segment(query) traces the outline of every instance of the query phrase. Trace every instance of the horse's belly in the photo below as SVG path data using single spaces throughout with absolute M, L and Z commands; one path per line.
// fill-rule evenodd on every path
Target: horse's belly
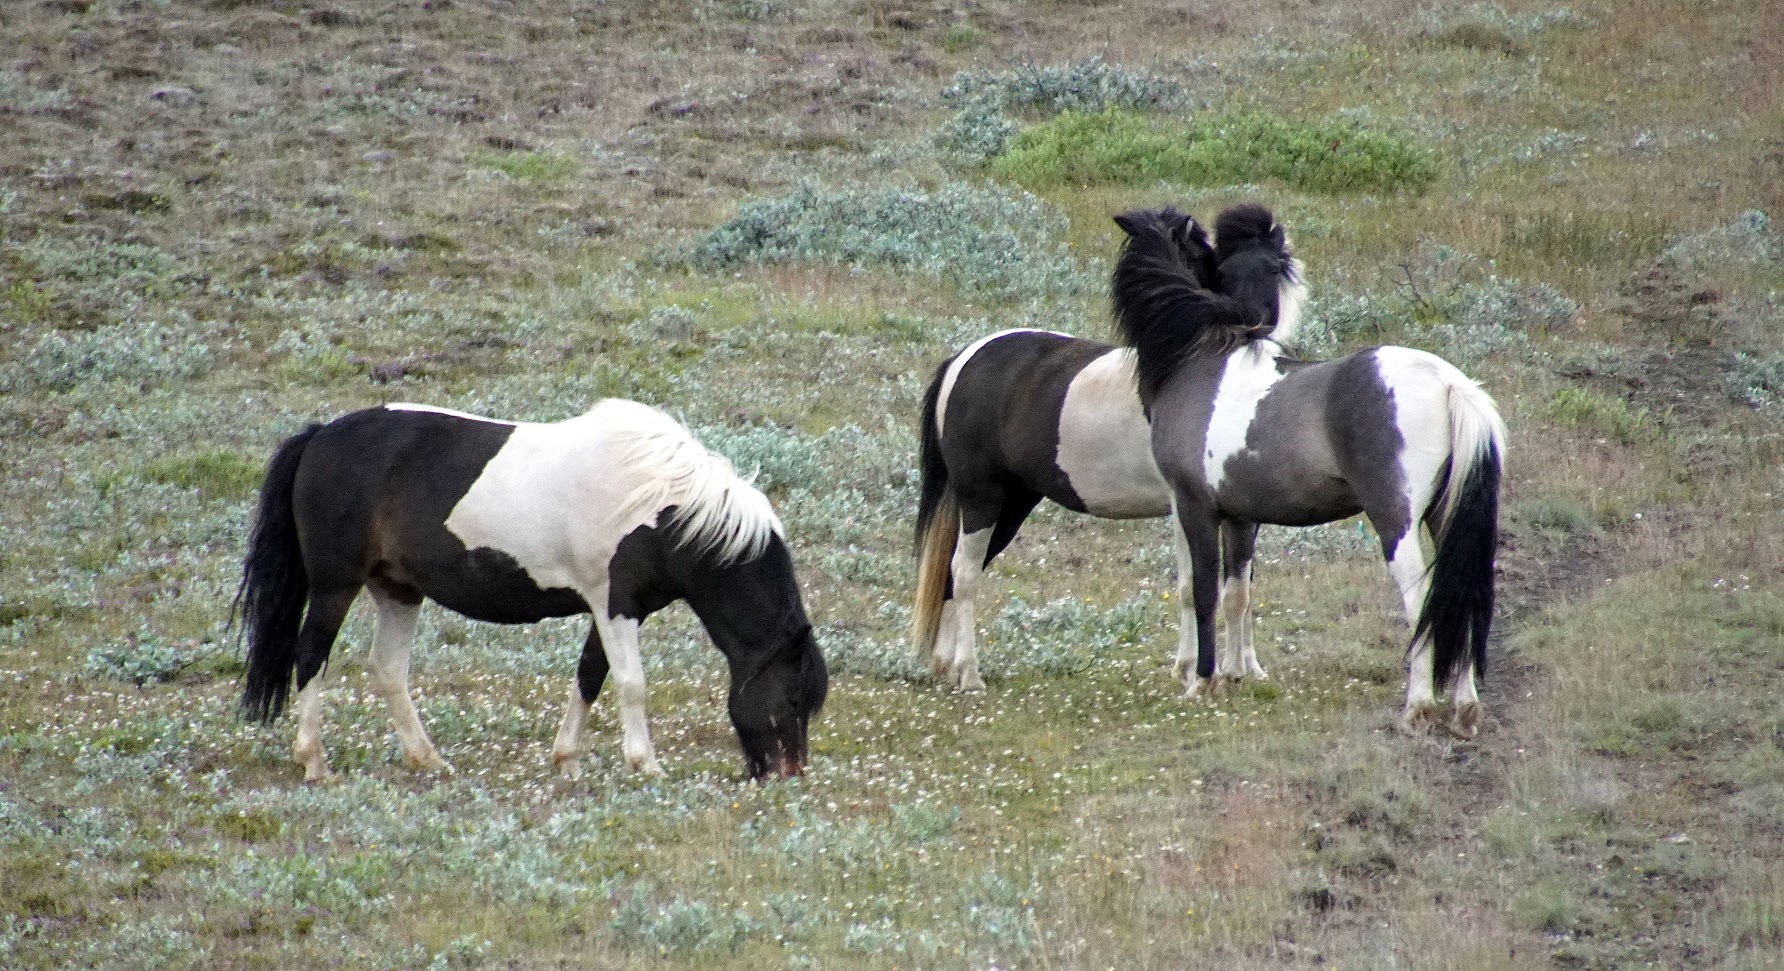
M 1216 505 L 1222 515 L 1249 522 L 1298 527 L 1317 525 L 1353 516 L 1363 511 L 1355 492 L 1341 479 L 1314 473 L 1298 474 L 1286 466 L 1271 468 L 1261 461 L 1247 468 L 1242 465 L 1216 495 Z
M 589 612 L 590 606 L 576 591 L 566 588 L 540 588 L 512 556 L 489 548 L 479 548 L 464 552 L 455 569 L 428 571 L 433 579 L 414 584 L 424 595 L 449 609 L 475 620 L 498 623 L 531 623 L 550 617 L 559 617 Z

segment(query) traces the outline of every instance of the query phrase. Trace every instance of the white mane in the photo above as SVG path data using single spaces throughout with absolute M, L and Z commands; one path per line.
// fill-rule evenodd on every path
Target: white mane
M 608 399 L 597 404 L 589 413 L 610 429 L 621 463 L 646 479 L 621 502 L 621 518 L 647 518 L 669 506 L 678 507 L 673 519 L 686 530 L 682 543 L 711 554 L 725 564 L 753 558 L 762 553 L 772 535 L 783 535 L 783 527 L 764 494 L 738 474 L 726 458 L 704 448 L 683 425 L 657 409 L 624 399 Z
M 1283 344 L 1292 343 L 1308 293 L 1304 280 L 1302 266 L 1299 260 L 1291 258 L 1289 262 L 1289 271 L 1279 282 L 1279 301 L 1278 320 L 1270 335 L 1271 339 Z

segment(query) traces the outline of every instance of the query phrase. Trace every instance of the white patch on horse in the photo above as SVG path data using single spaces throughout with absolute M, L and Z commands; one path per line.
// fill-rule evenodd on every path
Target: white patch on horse
M 1137 393 L 1133 351 L 1117 348 L 1095 359 L 1074 377 L 1063 400 L 1058 429 L 1059 442 L 1055 461 L 1090 514 L 1107 518 L 1152 518 L 1169 513 L 1171 495 L 1151 452 L 1151 433 Z
M 1212 410 L 1205 438 L 1204 477 L 1211 491 L 1218 493 L 1227 463 L 1245 449 L 1248 434 L 1260 401 L 1284 375 L 1278 370 L 1277 361 L 1283 350 L 1274 341 L 1260 340 L 1237 351 L 1228 357 L 1215 392 Z
M 1503 444 L 1507 438 L 1507 430 L 1490 396 L 1477 383 L 1447 361 L 1429 353 L 1410 348 L 1391 346 L 1377 349 L 1378 372 L 1396 402 L 1396 421 L 1404 441 L 1419 441 L 1428 445 L 1422 454 L 1402 454 L 1402 467 L 1409 483 L 1422 474 L 1433 486 L 1412 508 L 1422 510 L 1435 492 L 1438 477 L 1447 465 L 1465 467 L 1487 451 L 1498 451 L 1503 462 Z M 1452 510 L 1446 507 L 1435 516 L 1434 528 L 1443 529 Z
M 517 423 L 513 432 L 451 512 L 444 525 L 469 549 L 488 548 L 510 554 L 539 589 L 576 589 L 596 563 L 603 570 L 624 537 L 642 526 L 656 525 L 661 511 L 672 504 L 689 527 L 690 541 L 712 549 L 723 559 L 757 552 L 781 526 L 764 496 L 735 474 L 726 461 L 702 448 L 675 420 L 652 407 L 610 398 L 581 416 L 552 424 Z
M 1059 336 L 1071 336 L 1049 331 L 1043 331 L 1027 328 L 1016 328 L 998 332 L 979 339 L 966 347 L 953 359 L 943 377 L 938 394 L 936 412 L 936 431 L 939 436 L 944 430 L 945 418 L 949 396 L 961 370 L 970 358 L 984 346 L 995 340 L 1012 334 L 1025 333 L 1053 333 Z
M 394 411 L 424 412 L 444 415 L 469 420 L 499 425 L 510 426 L 520 424 L 513 421 L 489 418 L 452 409 L 422 404 L 397 402 L 383 404 L 384 409 Z
M 1450 388 L 1457 386 L 1475 387 L 1474 382 L 1447 361 L 1423 351 L 1399 346 L 1386 346 L 1376 349 L 1375 358 L 1378 373 L 1393 402 L 1395 423 L 1403 444 L 1398 457 L 1410 522 L 1406 523 L 1406 538 L 1416 542 L 1417 523 L 1439 487 L 1441 476 L 1455 451 L 1451 439 Z M 1416 612 L 1409 614 L 1416 625 Z
M 1304 281 L 1302 264 L 1299 260 L 1290 258 L 1290 274 L 1284 277 L 1279 284 L 1278 320 L 1271 333 L 1271 339 L 1279 343 L 1289 343 L 1293 338 L 1309 292 Z

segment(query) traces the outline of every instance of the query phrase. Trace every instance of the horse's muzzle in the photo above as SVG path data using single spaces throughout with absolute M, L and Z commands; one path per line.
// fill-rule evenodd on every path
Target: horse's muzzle
M 760 764 L 752 766 L 751 781 L 764 781 L 768 779 L 798 777 L 804 775 L 804 761 L 801 755 L 794 753 L 781 751 L 764 758 Z

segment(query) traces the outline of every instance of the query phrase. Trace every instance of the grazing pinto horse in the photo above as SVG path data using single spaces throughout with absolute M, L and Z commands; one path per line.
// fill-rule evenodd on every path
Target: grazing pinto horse
M 299 724 L 294 754 L 314 782 L 330 772 L 320 741 L 320 676 L 348 609 L 363 586 L 378 610 L 370 664 L 373 683 L 386 699 L 409 766 L 447 770 L 417 717 L 409 692 L 409 655 L 420 604 L 425 597 L 473 619 L 512 624 L 588 612 L 594 617 L 551 756 L 561 771 L 574 778 L 585 715 L 611 669 L 619 695 L 625 758 L 635 770 L 661 774 L 646 724 L 638 628 L 643 618 L 680 598 L 689 603 L 730 665 L 729 712 L 752 777 L 802 773 L 809 721 L 826 698 L 827 670 L 804 611 L 780 524 L 764 496 L 667 415 L 638 403 L 609 398 L 579 417 L 552 424 L 516 423 L 401 403 L 359 411 L 297 433 L 278 447 L 265 478 L 236 605 L 245 615 L 249 647 L 242 705 L 249 716 L 268 722 L 283 710 L 295 675 Z
M 919 577 L 913 612 L 913 645 L 938 676 L 965 690 L 983 689 L 975 649 L 974 599 L 984 569 L 1011 542 L 1022 523 L 1043 497 L 1080 513 L 1115 519 L 1160 517 L 1169 514 L 1171 494 L 1152 457 L 1150 431 L 1136 391 L 1132 351 L 1052 332 L 1018 329 L 993 334 L 966 347 L 939 367 L 926 392 L 921 421 L 921 496 L 916 532 Z M 1217 254 L 1200 225 L 1185 217 L 1169 229 L 1201 287 L 1219 288 Z M 1179 656 L 1187 656 L 1189 632 L 1188 564 L 1178 543 L 1182 628 Z M 1242 662 L 1253 675 L 1264 675 L 1247 643 Z M 1244 297 L 1274 307 L 1279 296 L 1273 282 L 1266 295 Z M 1301 293 L 1289 293 L 1284 316 L 1292 318 Z
M 1122 341 L 1136 351 L 1139 393 L 1151 420 L 1153 453 L 1172 494 L 1181 539 L 1191 559 L 1197 653 L 1195 690 L 1214 675 L 1214 616 L 1224 574 L 1238 588 L 1227 604 L 1228 623 L 1248 635 L 1246 592 L 1258 523 L 1311 526 L 1364 512 L 1374 525 L 1412 626 L 1403 728 L 1435 721 L 1434 684 L 1452 688 L 1452 731 L 1466 737 L 1477 732 L 1481 712 L 1472 675 L 1483 668 L 1493 605 L 1499 488 L 1507 433 L 1490 397 L 1456 368 L 1434 355 L 1403 347 L 1382 346 L 1328 362 L 1303 362 L 1286 357 L 1252 304 L 1205 290 L 1193 269 L 1198 258 L 1179 243 L 1182 214 L 1168 210 L 1130 212 L 1115 219 L 1128 236 L 1112 276 L 1113 309 Z M 1242 205 L 1217 220 L 1223 294 L 1257 292 L 1288 274 L 1278 266 L 1284 236 L 1267 209 Z M 1430 575 L 1417 528 L 1422 524 L 1431 530 L 1435 556 Z

